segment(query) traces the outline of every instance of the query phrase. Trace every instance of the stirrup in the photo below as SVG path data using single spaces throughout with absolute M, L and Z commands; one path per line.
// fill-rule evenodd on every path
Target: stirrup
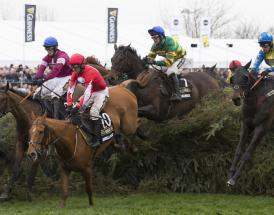
M 95 142 L 93 141 L 91 141 L 91 147 L 93 148 L 97 147 L 101 144 L 99 140 Z
M 171 95 L 170 100 L 173 101 L 181 101 L 181 97 L 177 94 L 176 95 L 175 93 Z

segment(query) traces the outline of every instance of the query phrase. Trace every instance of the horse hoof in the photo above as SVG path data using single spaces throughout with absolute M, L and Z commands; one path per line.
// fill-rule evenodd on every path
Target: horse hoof
M 234 186 L 235 185 L 235 181 L 232 179 L 230 179 L 226 182 L 228 186 Z

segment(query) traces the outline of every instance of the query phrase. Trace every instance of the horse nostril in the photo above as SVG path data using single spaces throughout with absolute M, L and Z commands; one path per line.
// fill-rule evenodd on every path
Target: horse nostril
M 33 160 L 36 160 L 37 158 L 37 153 L 35 152 L 33 152 L 29 154 L 29 158 Z

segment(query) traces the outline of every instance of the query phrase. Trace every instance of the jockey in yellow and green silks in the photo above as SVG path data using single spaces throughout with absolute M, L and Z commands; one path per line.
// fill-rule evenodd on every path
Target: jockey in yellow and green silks
M 177 75 L 182 63 L 182 60 L 186 54 L 186 52 L 177 41 L 173 38 L 165 35 L 165 32 L 163 28 L 159 26 L 156 26 L 148 30 L 148 32 L 153 40 L 154 42 L 148 55 L 145 60 L 150 64 L 154 64 L 160 66 L 168 67 L 166 74 L 167 72 L 167 74 L 173 82 L 174 88 L 174 92 L 171 98 L 171 100 L 181 100 L 179 89 L 179 81 L 177 77 Z M 164 57 L 165 59 L 157 61 L 155 61 L 155 59 L 157 55 Z
M 274 57 L 273 38 L 271 34 L 267 32 L 262 32 L 259 37 L 258 40 L 258 42 L 261 48 L 262 48 L 259 52 L 257 56 L 254 64 L 252 69 L 253 73 L 258 74 L 259 72 L 259 68 L 262 62 L 265 61 L 266 64 L 270 66 L 267 70 L 262 72 L 261 75 L 266 75 L 271 72 L 274 72 Z

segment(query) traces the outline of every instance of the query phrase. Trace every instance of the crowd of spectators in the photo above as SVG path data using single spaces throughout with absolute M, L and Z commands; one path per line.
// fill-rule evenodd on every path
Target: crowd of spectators
M 34 68 L 29 68 L 26 64 L 24 67 L 21 63 L 17 66 L 11 63 L 9 67 L 5 66 L 4 67 L 0 67 L 0 82 L 9 82 L 12 86 L 13 87 L 18 88 L 22 88 L 30 90 L 34 77 L 36 69 Z
M 7 82 L 11 83 L 12 86 L 16 88 L 21 88 L 29 90 L 31 90 L 32 85 L 35 75 L 37 68 L 31 68 L 26 65 L 24 66 L 21 64 L 17 65 L 10 64 L 9 68 L 8 66 L 0 67 L 0 82 Z M 215 72 L 218 74 L 219 78 L 227 79 L 228 72 L 228 68 L 216 68 Z M 201 70 L 198 68 L 193 68 L 192 71 L 196 71 Z M 186 69 L 186 72 L 189 72 L 189 69 Z M 48 72 L 47 70 L 46 73 Z

